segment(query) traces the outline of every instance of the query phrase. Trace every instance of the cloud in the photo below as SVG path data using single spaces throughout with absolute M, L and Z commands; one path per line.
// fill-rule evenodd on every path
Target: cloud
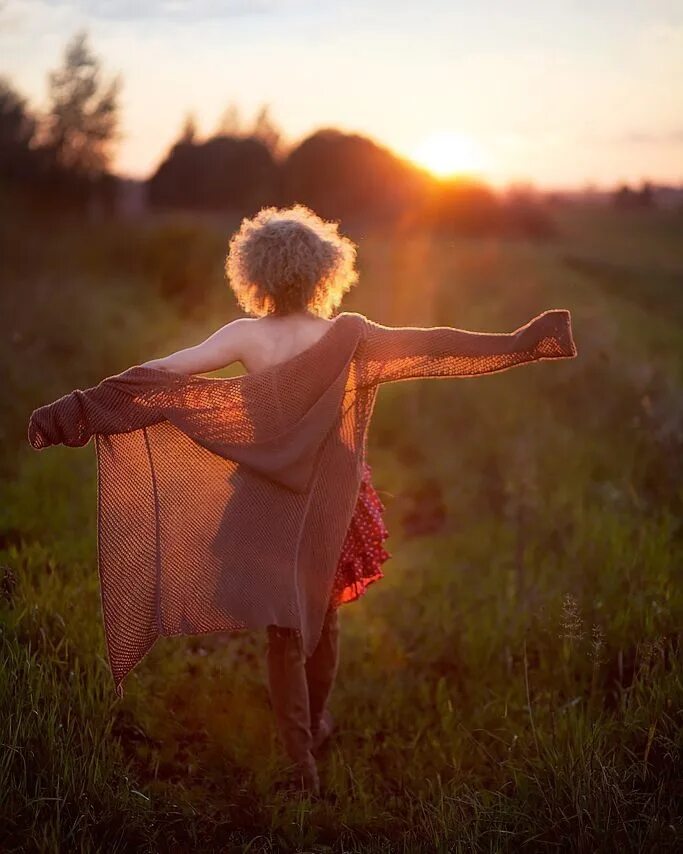
M 56 3 L 49 0 L 8 0 L 4 3 L 0 0 L 0 50 L 5 68 L 10 72 L 20 69 L 21 76 L 29 76 L 46 61 L 46 57 L 53 58 L 57 43 L 63 44 L 68 34 L 87 24 L 87 20 L 78 11 L 72 3 Z
M 276 11 L 282 4 L 282 0 L 222 0 L 143 0 L 74 0 L 66 3 L 61 0 L 45 0 L 46 4 L 53 7 L 69 6 L 76 11 L 93 20 L 125 21 L 157 19 L 167 21 L 182 21 L 189 22 L 242 16 L 266 14 Z
M 616 142 L 637 145 L 676 145 L 683 144 L 683 128 L 680 128 L 662 132 L 642 131 L 634 131 L 628 132 L 622 135 L 615 140 Z
M 46 32 L 60 28 L 64 23 L 73 20 L 75 8 L 73 3 L 58 3 L 53 0 L 4 0 L 0 5 L 0 37 L 7 38 L 18 37 L 27 32 L 39 31 Z
M 672 84 L 679 82 L 678 76 L 683 69 L 683 24 L 654 23 L 643 28 L 636 49 L 641 62 L 657 70 L 661 75 L 671 77 Z

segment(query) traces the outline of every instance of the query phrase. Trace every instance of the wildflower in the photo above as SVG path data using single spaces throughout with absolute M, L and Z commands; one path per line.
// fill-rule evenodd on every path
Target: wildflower
M 583 627 L 583 622 L 576 599 L 570 594 L 566 594 L 563 601 L 561 620 L 562 631 L 560 636 L 570 642 L 576 642 L 580 641 L 584 634 Z
M 604 645 L 604 635 L 600 625 L 594 625 L 592 629 L 591 658 L 596 666 L 602 661 L 602 652 Z

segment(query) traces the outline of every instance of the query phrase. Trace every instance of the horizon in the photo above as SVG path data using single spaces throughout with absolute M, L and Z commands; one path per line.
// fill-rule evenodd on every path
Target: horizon
M 45 110 L 48 72 L 61 64 L 66 44 L 79 29 L 87 29 L 91 49 L 101 61 L 105 80 L 121 73 L 121 134 L 110 168 L 123 178 L 148 179 L 177 139 L 186 115 L 195 114 L 199 139 L 212 136 L 226 108 L 235 104 L 246 127 L 262 106 L 267 105 L 288 149 L 323 127 L 361 135 L 443 178 L 456 173 L 475 177 L 496 188 L 526 183 L 541 191 L 604 190 L 623 184 L 683 184 L 683 122 L 680 117 L 683 76 L 683 6 L 674 2 L 619 4 L 609 0 L 596 11 L 566 1 L 540 9 L 526 0 L 513 9 L 497 0 L 477 9 L 453 9 L 441 0 L 432 0 L 418 9 L 403 0 L 391 3 L 380 0 L 370 10 L 355 0 L 338 9 L 327 0 L 311 8 L 301 0 L 260 0 L 256 2 L 201 0 L 155 0 L 139 10 L 133 2 L 97 0 L 8 0 L 0 10 L 0 46 L 4 60 L 1 70 L 34 110 Z M 446 82 L 452 81 L 453 97 L 448 99 Z

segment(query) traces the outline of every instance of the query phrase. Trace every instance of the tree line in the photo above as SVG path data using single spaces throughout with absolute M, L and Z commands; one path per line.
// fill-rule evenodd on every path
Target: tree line
M 99 60 L 90 49 L 86 32 L 80 31 L 67 45 L 62 66 L 48 74 L 48 107 L 44 114 L 33 111 L 7 78 L 0 78 L 0 184 L 11 191 L 18 191 L 37 206 L 48 209 L 82 209 L 95 200 L 112 202 L 116 191 L 116 178 L 109 169 L 114 147 L 119 137 L 119 99 L 122 83 L 119 76 L 105 79 Z
M 519 192 L 503 198 L 478 181 L 467 179 L 442 181 L 370 139 L 358 134 L 344 133 L 334 128 L 321 128 L 292 148 L 285 156 L 278 157 L 270 145 L 257 134 L 231 135 L 219 132 L 203 140 L 183 134 L 147 182 L 149 203 L 155 208 L 235 211 L 249 215 L 265 205 L 307 204 L 324 218 L 408 227 L 415 226 L 461 234 L 519 233 L 539 237 L 553 233 L 550 218 L 533 194 Z
M 179 136 L 145 184 L 148 205 L 155 209 L 218 210 L 250 215 L 264 205 L 307 204 L 326 218 L 409 225 L 414 224 L 455 233 L 491 233 L 520 232 L 542 237 L 552 232 L 548 216 L 530 194 L 503 197 L 473 179 L 440 180 L 371 139 L 324 127 L 285 152 L 279 131 L 264 106 L 251 126 L 243 127 L 236 106 L 228 107 L 213 135 L 200 140 L 193 116 L 187 116 Z M 111 170 L 113 152 L 119 136 L 121 77 L 107 78 L 89 45 L 86 31 L 79 32 L 67 43 L 62 66 L 48 75 L 48 109 L 39 116 L 5 78 L 0 80 L 0 183 L 42 209 L 84 211 L 94 206 L 116 213 L 119 178 Z

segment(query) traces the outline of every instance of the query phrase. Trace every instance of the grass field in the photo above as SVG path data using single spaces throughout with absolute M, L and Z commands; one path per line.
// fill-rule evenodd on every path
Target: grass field
M 127 681 L 125 699 L 116 698 L 105 655 L 96 561 L 96 477 L 94 447 L 32 451 L 25 438 L 31 409 L 146 360 L 194 342 L 238 313 L 221 275 L 230 221 L 169 218 L 115 225 L 25 224 L 19 219 L 2 224 L 3 277 L 0 310 L 6 321 L 0 356 L 5 379 L 0 460 L 1 673 L 0 680 L 0 848 L 4 851 L 346 851 L 625 851 L 672 852 L 683 847 L 682 675 L 680 644 L 683 621 L 683 248 L 681 215 L 570 208 L 556 211 L 558 236 L 543 243 L 358 233 L 361 282 L 343 305 L 383 322 L 509 332 L 546 308 L 570 308 L 579 358 L 570 361 L 544 362 L 481 378 L 401 382 L 380 390 L 368 453 L 391 533 L 384 579 L 341 611 L 343 654 L 332 707 L 340 728 L 320 767 L 325 796 L 318 802 L 288 800 L 281 788 L 288 769 L 275 732 L 265 682 L 265 637 L 253 634 L 162 639 Z

